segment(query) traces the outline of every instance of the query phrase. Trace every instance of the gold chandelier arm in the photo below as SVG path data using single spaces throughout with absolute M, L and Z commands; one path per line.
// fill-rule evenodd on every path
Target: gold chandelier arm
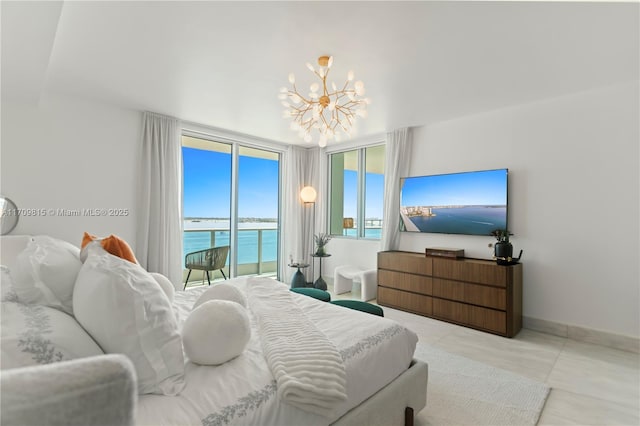
M 293 91 L 290 91 L 286 92 L 290 95 L 297 95 L 304 103 L 308 104 L 312 104 L 315 102 L 311 100 L 308 100 L 299 93 L 295 88 L 295 85 Z

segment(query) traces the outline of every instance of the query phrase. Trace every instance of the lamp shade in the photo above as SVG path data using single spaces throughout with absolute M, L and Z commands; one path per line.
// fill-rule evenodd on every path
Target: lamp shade
M 300 195 L 301 198 L 304 203 L 311 203 L 315 202 L 317 194 L 314 188 L 310 186 L 306 186 L 301 190 Z

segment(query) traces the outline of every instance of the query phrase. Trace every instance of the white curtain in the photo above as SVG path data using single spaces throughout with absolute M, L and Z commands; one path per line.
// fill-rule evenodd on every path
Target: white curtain
M 317 147 L 308 150 L 306 174 L 306 181 L 315 188 L 317 193 L 315 221 L 313 224 L 313 229 L 310 230 L 311 240 L 311 244 L 309 244 L 309 250 L 313 249 L 313 234 L 327 233 L 326 212 L 328 196 L 327 156 L 325 149 Z
M 158 272 L 168 277 L 177 289 L 182 289 L 182 180 L 181 129 L 179 120 L 145 111 L 143 115 L 142 144 L 142 152 L 139 167 L 136 246 L 136 256 L 142 266 L 151 272 Z
M 326 156 L 320 148 L 309 149 L 291 145 L 286 153 L 285 166 L 283 170 L 283 200 L 285 200 L 281 221 L 282 241 L 280 273 L 283 282 L 289 283 L 292 275 L 296 270 L 287 266 L 291 257 L 294 262 L 300 261 L 311 264 L 313 260 L 310 256 L 314 247 L 312 234 L 325 232 L 324 217 L 326 194 L 326 178 L 322 171 L 326 169 Z M 306 186 L 311 186 L 316 190 L 317 196 L 315 204 L 304 204 L 300 198 L 300 190 Z M 315 269 L 311 267 L 303 271 L 308 281 L 312 281 L 312 273 Z
M 412 133 L 410 128 L 403 128 L 387 133 L 385 150 L 384 209 L 384 216 L 380 246 L 382 251 L 398 249 L 400 239 L 399 224 L 400 217 L 399 213 L 400 195 L 400 178 L 408 176 L 412 149 Z
M 282 180 L 283 184 L 282 200 L 284 200 L 281 221 L 280 220 L 282 241 L 280 257 L 280 276 L 282 281 L 288 283 L 296 270 L 287 266 L 292 258 L 293 262 L 304 261 L 303 241 L 302 237 L 304 233 L 304 205 L 300 200 L 299 192 L 304 186 L 304 170 L 306 166 L 307 150 L 297 146 L 290 146 L 285 154 Z

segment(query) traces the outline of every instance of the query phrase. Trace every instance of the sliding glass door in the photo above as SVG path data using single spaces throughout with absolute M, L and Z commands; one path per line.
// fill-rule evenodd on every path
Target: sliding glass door
M 264 150 L 239 146 L 237 190 L 238 198 L 238 221 L 237 230 L 238 241 L 237 248 L 238 263 L 237 275 L 270 275 L 275 276 L 277 272 L 278 236 L 279 175 L 279 154 Z
M 231 246 L 224 272 L 227 277 L 249 275 L 277 276 L 279 234 L 278 230 L 280 154 L 266 150 L 247 147 L 236 143 L 226 143 L 185 135 L 182 140 L 184 186 L 183 191 L 184 235 L 184 254 L 213 247 Z M 191 286 L 206 281 L 200 271 L 193 270 L 189 279 Z M 222 278 L 220 271 L 213 271 L 212 279 Z

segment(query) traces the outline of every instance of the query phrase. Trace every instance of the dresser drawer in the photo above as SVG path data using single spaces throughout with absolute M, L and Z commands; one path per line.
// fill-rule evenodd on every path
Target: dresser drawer
M 432 275 L 432 258 L 428 258 L 423 254 L 404 252 L 378 252 L 378 268 L 383 269 L 423 275 Z
M 507 283 L 507 271 L 508 267 L 498 267 L 494 264 L 469 260 L 452 261 L 447 259 L 436 259 L 433 259 L 433 276 L 468 282 L 497 286 L 506 287 Z
M 426 295 L 432 295 L 432 278 L 427 276 L 417 275 L 406 273 L 384 270 L 379 270 L 378 275 L 378 285 L 381 286 L 403 290 Z
M 432 297 L 420 295 L 383 287 L 378 287 L 378 291 L 377 300 L 378 304 L 397 308 L 425 315 L 432 315 Z
M 468 305 L 469 309 L 468 320 L 470 325 L 502 334 L 506 334 L 506 314 L 505 312 Z

